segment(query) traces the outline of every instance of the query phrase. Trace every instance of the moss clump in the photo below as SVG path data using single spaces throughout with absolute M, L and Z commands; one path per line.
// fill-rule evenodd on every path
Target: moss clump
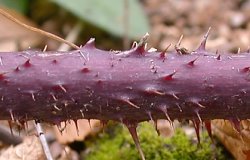
M 199 159 L 201 160 L 222 159 L 226 159 L 222 154 L 222 149 L 217 147 L 212 147 L 211 141 L 206 133 L 202 133 L 201 142 L 200 147 L 197 147 L 197 143 L 192 142 L 188 136 L 180 129 L 176 129 L 174 136 L 171 138 L 165 138 L 157 135 L 153 127 L 148 123 L 142 123 L 138 128 L 138 132 L 141 144 L 142 149 L 145 155 L 146 159 L 151 160 L 161 160 L 165 159 L 172 160 L 195 160 Z M 115 127 L 109 127 L 106 132 L 99 135 L 100 138 L 94 139 L 87 142 L 86 143 L 88 147 L 88 153 L 84 157 L 84 159 L 89 160 L 140 160 L 140 156 L 139 155 L 132 139 L 127 130 L 119 125 Z

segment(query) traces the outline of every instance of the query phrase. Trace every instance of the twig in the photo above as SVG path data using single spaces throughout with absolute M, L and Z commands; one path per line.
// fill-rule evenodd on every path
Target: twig
M 39 122 L 34 121 L 35 127 L 36 129 L 41 143 L 46 157 L 47 159 L 48 160 L 53 160 L 48 144 L 41 125 Z
M 0 14 L 7 18 L 8 19 L 12 21 L 29 30 L 40 34 L 48 37 L 55 40 L 66 44 L 72 47 L 72 48 L 79 49 L 79 47 L 72 43 L 67 41 L 62 38 L 60 38 L 60 37 L 48 32 L 42 30 L 28 25 L 18 20 L 8 13 L 2 9 L 0 9 Z

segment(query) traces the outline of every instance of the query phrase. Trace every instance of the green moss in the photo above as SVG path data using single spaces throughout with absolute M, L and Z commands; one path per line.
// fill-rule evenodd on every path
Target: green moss
M 142 123 L 138 128 L 138 132 L 141 144 L 141 146 L 147 160 L 160 160 L 164 159 L 173 160 L 190 160 L 199 159 L 203 160 L 218 159 L 226 159 L 222 154 L 222 149 L 217 147 L 215 148 L 211 143 L 211 141 L 206 133 L 202 133 L 201 140 L 201 144 L 198 148 L 196 143 L 189 139 L 181 129 L 176 129 L 174 136 L 171 138 L 165 138 L 158 136 L 151 124 L 147 123 Z M 84 157 L 84 159 L 89 160 L 140 160 L 140 157 L 135 146 L 133 141 L 126 128 L 119 126 L 114 127 L 109 127 L 106 132 L 99 135 L 99 138 L 87 142 L 88 150 L 89 151 Z

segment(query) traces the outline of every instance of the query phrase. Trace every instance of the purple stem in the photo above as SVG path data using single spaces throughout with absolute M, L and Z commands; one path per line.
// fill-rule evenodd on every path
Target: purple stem
M 220 55 L 206 51 L 204 47 L 199 47 L 196 52 L 186 55 L 180 55 L 181 52 L 166 54 L 159 52 L 148 52 L 144 50 L 144 46 L 136 46 L 130 50 L 121 52 L 105 51 L 94 48 L 94 40 L 90 40 L 87 44 L 78 50 L 67 52 L 59 52 L 55 51 L 51 52 L 31 51 L 0 53 L 1 62 L 0 69 L 0 120 L 13 120 L 23 122 L 30 120 L 36 120 L 58 124 L 59 122 L 71 119 L 75 120 L 84 118 L 88 119 L 111 120 L 126 122 L 139 122 L 152 119 L 166 119 L 170 120 L 179 119 L 193 119 L 202 121 L 216 119 L 242 120 L 250 118 L 250 53 L 232 54 L 224 54 Z

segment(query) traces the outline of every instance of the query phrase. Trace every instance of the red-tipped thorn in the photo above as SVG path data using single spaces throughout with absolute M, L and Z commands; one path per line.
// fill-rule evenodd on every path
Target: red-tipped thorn
M 102 129 L 103 134 L 108 123 L 108 120 L 100 120 L 100 125 Z
M 219 60 L 221 60 L 221 55 L 219 54 L 216 59 Z
M 57 64 L 58 62 L 55 58 L 52 62 L 53 64 Z
M 156 132 L 157 132 L 158 136 L 160 136 L 160 132 L 158 128 L 158 121 L 156 120 L 154 120 L 154 124 Z
M 90 72 L 89 68 L 85 68 L 87 67 L 81 69 L 81 71 L 82 73 L 86 73 Z
M 100 123 L 103 129 L 107 126 L 109 121 L 107 120 L 100 120 Z
M 30 59 L 28 59 L 23 65 L 23 66 L 29 68 L 27 67 L 31 67 Z
M 250 71 L 250 67 L 246 67 L 241 70 L 242 73 L 246 73 Z
M 135 54 L 140 55 L 144 55 L 146 50 L 145 51 L 145 46 L 147 45 L 143 44 L 142 45 L 137 47 L 133 52 L 135 52 Z
M 198 57 L 193 60 L 187 63 L 187 65 L 192 66 L 194 66 L 195 61 L 200 57 Z
M 171 81 L 169 80 L 173 80 L 173 76 L 175 75 L 177 71 L 174 71 L 174 72 L 164 77 L 164 80 Z
M 130 51 L 128 52 L 132 55 L 145 55 L 146 51 L 146 49 L 147 43 L 146 43 L 148 39 L 149 35 L 147 32 L 140 40 L 138 44 Z
M 20 70 L 21 69 L 17 66 L 14 70 L 15 72 L 19 72 Z
M 199 146 L 200 144 L 200 121 L 196 120 L 192 120 L 195 130 L 198 142 Z
M 0 80 L 4 80 L 5 78 L 4 74 L 6 73 L 0 73 Z
M 211 27 L 209 27 L 209 28 L 206 34 L 205 34 L 203 39 L 199 47 L 196 51 L 205 51 L 206 43 L 207 39 L 209 35 L 209 33 L 211 29 Z
M 75 119 L 73 120 L 76 128 L 77 134 L 79 137 L 79 127 L 78 126 L 77 119 Z
M 165 59 L 166 55 L 166 53 L 169 48 L 172 44 L 170 43 L 160 54 L 160 58 L 163 59 Z
M 136 129 L 137 125 L 138 124 L 129 124 L 125 123 L 125 124 L 129 131 L 132 137 L 138 151 L 140 155 L 142 160 L 145 160 L 145 157 L 140 145 L 139 139 L 137 133 Z
M 211 121 L 209 120 L 205 121 L 204 120 L 205 127 L 210 138 L 213 143 L 212 131 L 211 126 Z
M 234 129 L 240 134 L 241 132 L 241 124 L 240 120 L 236 119 L 232 119 L 228 121 L 232 122 L 231 123 Z

